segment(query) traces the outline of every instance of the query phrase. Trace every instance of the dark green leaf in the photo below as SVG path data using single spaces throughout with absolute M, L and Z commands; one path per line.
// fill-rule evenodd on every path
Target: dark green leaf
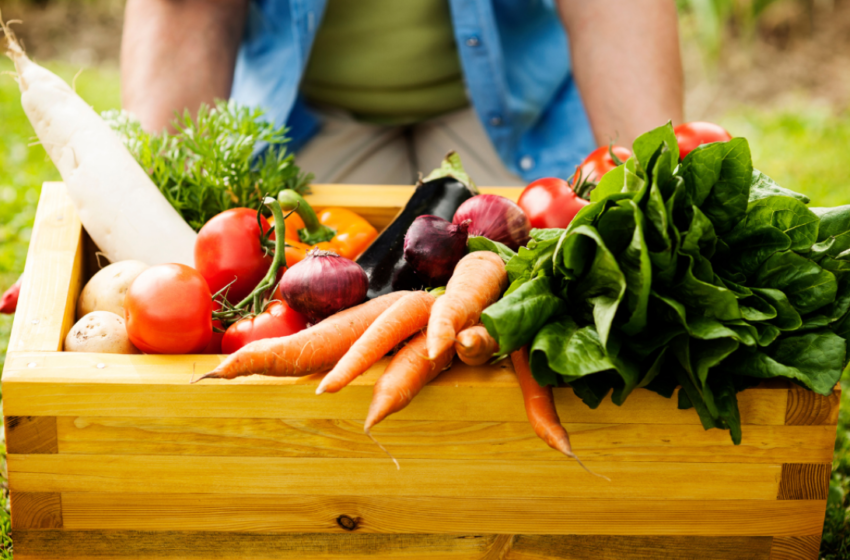
M 501 243 L 494 241 L 482 236 L 473 236 L 468 239 L 468 246 L 469 252 L 484 251 L 490 251 L 495 253 L 500 256 L 505 263 L 508 263 L 516 254 L 513 250 Z
M 759 171 L 754 169 L 753 171 L 749 195 L 750 202 L 769 197 L 778 196 L 789 197 L 799 201 L 805 204 L 809 204 L 809 198 L 804 195 L 795 192 L 784 188 L 775 183 L 771 178 Z
M 506 355 L 531 342 L 537 333 L 548 321 L 552 317 L 563 313 L 566 307 L 565 302 L 551 292 L 549 277 L 539 277 L 526 282 L 515 291 L 484 310 L 480 320 L 499 344 L 500 355 Z
M 650 164 L 652 159 L 665 145 L 677 162 L 679 157 L 678 144 L 672 125 L 668 123 L 641 135 L 633 142 L 633 151 L 637 160 L 644 169 L 651 170 Z
M 833 302 L 837 292 L 837 284 L 835 276 L 830 272 L 825 270 L 813 262 L 791 251 L 774 254 L 759 268 L 753 279 L 753 286 L 760 288 L 772 288 L 780 290 L 786 295 L 788 299 L 801 314 L 806 314 Z

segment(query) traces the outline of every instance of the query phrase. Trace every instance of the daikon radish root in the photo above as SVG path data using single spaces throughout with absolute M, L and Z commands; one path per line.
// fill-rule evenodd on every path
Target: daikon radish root
M 379 316 L 396 302 L 412 292 L 400 291 L 382 296 L 336 314 L 307 329 L 286 337 L 258 340 L 248 344 L 226 358 L 216 369 L 193 382 L 211 378 L 228 379 L 255 374 L 283 377 L 299 377 L 328 370 L 336 364 Z
M 458 333 L 454 346 L 456 352 L 460 360 L 467 365 L 476 366 L 483 365 L 495 355 L 499 351 L 499 343 L 491 336 L 483 325 L 479 324 L 467 328 Z
M 148 264 L 177 263 L 193 266 L 196 234 L 160 192 L 105 121 L 59 77 L 29 59 L 11 31 L 0 19 L 0 25 L 5 35 L 5 53 L 14 62 L 23 108 L 43 146 L 61 174 L 82 223 L 96 244 L 111 261 L 138 260 Z
M 435 302 L 428 325 L 427 349 L 430 358 L 435 359 L 442 354 L 454 343 L 459 332 L 479 322 L 480 315 L 488 306 L 496 302 L 508 286 L 508 278 L 503 260 L 497 254 L 487 251 L 478 251 L 466 255 L 459 261 L 446 287 L 445 293 Z
M 529 362 L 529 353 L 528 346 L 524 346 L 510 355 L 522 393 L 528 419 L 535 433 L 550 447 L 577 461 L 579 465 L 589 473 L 611 481 L 607 477 L 595 473 L 585 466 L 572 450 L 568 434 L 561 424 L 555 405 L 553 393 L 551 387 L 539 385 L 532 375 Z

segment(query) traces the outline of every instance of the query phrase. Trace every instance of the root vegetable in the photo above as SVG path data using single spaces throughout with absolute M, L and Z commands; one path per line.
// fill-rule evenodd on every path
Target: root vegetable
M 508 278 L 503 260 L 497 254 L 487 251 L 479 251 L 468 254 L 460 261 L 447 285 L 445 294 L 436 301 L 428 323 L 428 332 L 427 347 L 429 357 L 434 360 L 455 343 L 457 333 L 477 323 L 483 310 L 497 301 L 508 285 Z
M 475 366 L 479 366 L 484 364 L 494 356 L 499 351 L 499 343 L 491 336 L 483 325 L 479 324 L 465 329 L 458 334 L 454 347 L 460 360 L 467 365 Z
M 23 108 L 43 146 L 61 174 L 82 223 L 98 247 L 114 262 L 133 259 L 152 265 L 173 262 L 192 266 L 196 234 L 160 192 L 106 122 L 58 76 L 31 61 L 26 55 L 10 29 L 0 21 L 5 35 L 5 52 L 14 62 Z
M 316 394 L 337 392 L 367 370 L 399 344 L 426 326 L 431 309 L 434 304 L 434 296 L 428 292 L 418 291 L 410 293 L 396 302 L 380 315 L 351 347 L 322 381 L 317 389 Z
M 131 343 L 128 336 L 124 319 L 114 313 L 106 311 L 95 311 L 85 315 L 72 327 L 65 339 L 64 350 L 68 352 L 80 352 L 130 354 L 139 354 L 139 350 Z
M 195 381 L 206 379 L 228 379 L 255 374 L 283 377 L 299 377 L 328 370 L 338 362 L 382 312 L 410 292 L 393 292 L 336 314 L 313 326 L 294 335 L 279 338 L 259 340 L 248 344 L 229 356 L 214 370 Z
M 81 292 L 77 302 L 77 317 L 80 318 L 94 311 L 108 311 L 116 314 L 120 317 L 124 317 L 124 297 L 130 285 L 137 276 L 147 269 L 148 265 L 140 261 L 132 260 L 127 260 L 110 264 L 99 271 L 90 279 Z

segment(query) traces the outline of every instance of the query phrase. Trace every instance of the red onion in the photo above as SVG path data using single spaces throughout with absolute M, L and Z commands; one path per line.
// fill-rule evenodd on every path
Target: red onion
M 314 323 L 344 309 L 354 306 L 364 301 L 368 287 L 368 279 L 363 269 L 352 260 L 342 257 L 331 251 L 313 249 L 307 254 L 306 258 L 288 269 L 283 276 L 280 285 L 281 294 L 289 307 L 305 315 Z
M 406 232 L 404 244 L 404 257 L 417 274 L 425 280 L 433 287 L 445 285 L 459 260 L 465 255 L 467 245 L 469 222 L 467 221 L 456 224 L 434 215 L 424 215 L 416 218 Z
M 500 195 L 488 194 L 482 194 L 470 198 L 459 207 L 454 216 L 453 223 L 458 224 L 468 220 L 472 221 L 468 232 L 470 236 L 482 236 L 494 241 L 500 242 L 515 251 L 528 242 L 531 226 L 528 218 L 521 208 L 514 202 Z

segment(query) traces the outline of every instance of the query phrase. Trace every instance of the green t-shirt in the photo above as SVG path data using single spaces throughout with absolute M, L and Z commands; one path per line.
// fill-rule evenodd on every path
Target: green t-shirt
M 453 32 L 447 0 L 329 0 L 323 20 L 318 31 L 301 87 L 307 101 L 349 111 L 362 120 L 392 124 L 411 123 L 464 107 L 468 105 L 459 58 Z

